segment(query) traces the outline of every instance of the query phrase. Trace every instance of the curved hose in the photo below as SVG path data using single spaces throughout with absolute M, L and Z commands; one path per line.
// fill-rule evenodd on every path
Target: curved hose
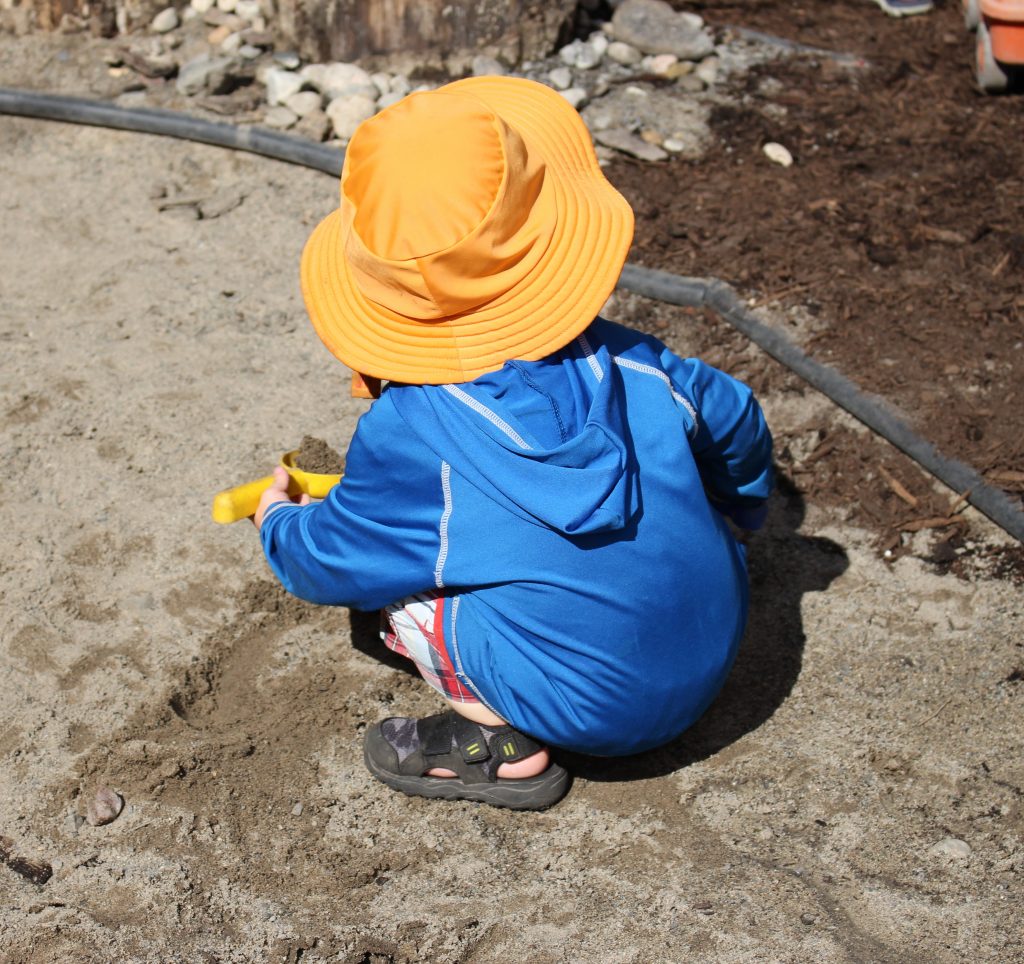
M 1024 542 L 1024 515 L 1004 492 L 989 485 L 974 468 L 940 454 L 931 443 L 917 434 L 879 399 L 871 397 L 834 369 L 815 361 L 777 331 L 771 329 L 746 310 L 733 288 L 720 280 L 683 277 L 627 263 L 617 286 L 652 299 L 680 306 L 709 307 L 758 346 L 954 490 L 966 493 L 965 499 L 1020 542 Z M 157 134 L 250 152 L 339 176 L 345 152 L 255 127 L 242 127 L 200 119 L 172 111 L 144 108 L 125 108 L 80 98 L 0 88 L 0 113 Z
M 69 96 L 53 95 L 0 87 L 0 113 L 161 135 L 249 152 L 315 169 L 336 176 L 340 175 L 344 151 L 256 127 L 245 127 L 209 121 L 179 112 L 152 108 L 124 108 L 111 104 Z
M 620 277 L 619 287 L 667 303 L 690 307 L 709 307 L 763 350 L 885 439 L 955 491 L 966 493 L 965 498 L 1009 534 L 1024 542 L 1024 515 L 1004 492 L 986 483 L 980 474 L 969 465 L 944 456 L 929 442 L 917 434 L 879 399 L 866 394 L 839 372 L 814 360 L 784 336 L 766 325 L 745 309 L 735 291 L 726 283 L 713 279 L 685 278 L 663 272 L 627 264 Z

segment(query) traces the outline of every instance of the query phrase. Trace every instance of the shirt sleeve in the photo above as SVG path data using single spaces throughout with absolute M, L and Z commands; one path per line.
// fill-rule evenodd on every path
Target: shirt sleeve
M 767 499 L 773 488 L 772 438 L 761 409 L 751 389 L 743 383 L 697 359 L 682 359 L 663 346 L 661 352 L 661 363 L 680 393 L 693 404 L 697 423 L 692 440 L 692 448 L 704 483 L 711 497 L 729 505 L 753 506 Z
M 304 507 L 284 505 L 266 515 L 259 535 L 270 567 L 290 593 L 314 603 L 349 606 L 361 610 L 374 610 L 435 585 L 434 573 L 440 544 L 440 521 L 444 506 L 441 460 L 405 428 L 386 392 L 360 420 L 346 457 L 345 475 L 323 501 Z

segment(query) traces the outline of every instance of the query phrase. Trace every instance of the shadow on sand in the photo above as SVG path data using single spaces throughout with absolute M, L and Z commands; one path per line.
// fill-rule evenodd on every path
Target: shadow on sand
M 671 773 L 711 756 L 763 725 L 786 699 L 799 677 L 805 640 L 801 614 L 801 601 L 804 593 L 824 591 L 848 567 L 848 558 L 841 546 L 826 538 L 805 536 L 798 532 L 805 515 L 804 498 L 780 471 L 768 524 L 748 541 L 748 555 L 751 591 L 749 624 L 732 671 L 721 693 L 701 719 L 677 739 L 648 753 L 622 758 L 594 758 L 560 751 L 555 754 L 576 775 L 593 781 L 624 781 L 650 778 Z M 388 650 L 379 639 L 380 615 L 351 611 L 353 647 L 392 668 L 417 676 L 411 661 Z

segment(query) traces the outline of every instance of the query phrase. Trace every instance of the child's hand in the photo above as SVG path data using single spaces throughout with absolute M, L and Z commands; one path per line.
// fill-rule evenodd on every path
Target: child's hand
M 289 476 L 286 470 L 279 466 L 274 469 L 274 481 L 262 494 L 256 511 L 253 517 L 253 521 L 258 530 L 261 526 L 265 515 L 270 506 L 282 502 L 287 502 L 304 506 L 310 504 L 310 498 L 306 493 L 295 499 L 288 494 Z

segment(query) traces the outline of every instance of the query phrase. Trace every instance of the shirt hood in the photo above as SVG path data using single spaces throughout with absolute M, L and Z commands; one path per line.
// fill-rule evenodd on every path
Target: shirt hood
M 487 496 L 519 516 L 571 536 L 620 530 L 632 520 L 639 508 L 636 465 L 625 413 L 625 401 L 621 375 L 603 346 L 583 359 L 564 351 L 537 362 L 510 361 L 501 369 L 468 383 L 434 386 L 390 385 L 387 394 L 410 429 L 445 462 Z

